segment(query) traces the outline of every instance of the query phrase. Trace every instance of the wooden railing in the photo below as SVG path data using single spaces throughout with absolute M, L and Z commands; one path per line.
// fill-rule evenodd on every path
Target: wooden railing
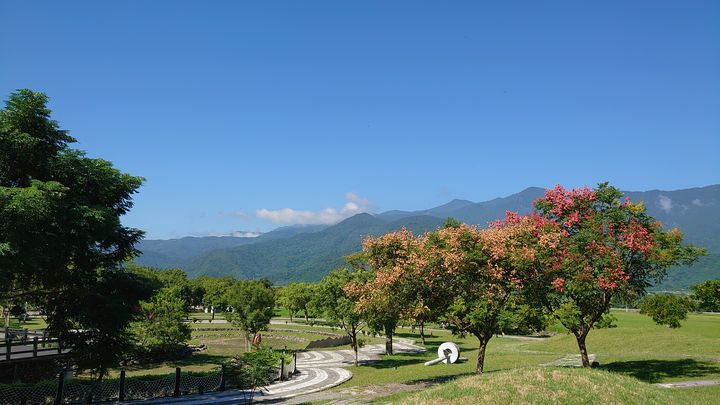
M 10 335 L 6 334 L 4 340 L 0 341 L 0 362 L 7 361 L 23 360 L 46 356 L 54 356 L 61 355 L 68 352 L 57 338 L 52 338 L 45 336 L 34 336 L 19 340 L 10 339 Z

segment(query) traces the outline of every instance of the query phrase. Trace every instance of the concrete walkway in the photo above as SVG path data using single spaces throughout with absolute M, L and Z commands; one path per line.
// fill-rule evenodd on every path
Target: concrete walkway
M 653 385 L 659 386 L 665 388 L 690 388 L 720 385 L 720 380 L 690 380 L 688 381 L 684 381 L 664 383 L 657 383 Z

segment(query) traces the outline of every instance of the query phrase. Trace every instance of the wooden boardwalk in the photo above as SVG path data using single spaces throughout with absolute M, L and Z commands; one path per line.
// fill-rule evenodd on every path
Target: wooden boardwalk
M 50 357 L 61 357 L 68 353 L 68 349 L 63 348 L 61 343 L 55 338 L 50 338 L 41 333 L 30 331 L 11 331 L 10 333 L 2 332 L 0 338 L 0 365 L 10 363 L 29 361 L 42 358 L 46 359 Z

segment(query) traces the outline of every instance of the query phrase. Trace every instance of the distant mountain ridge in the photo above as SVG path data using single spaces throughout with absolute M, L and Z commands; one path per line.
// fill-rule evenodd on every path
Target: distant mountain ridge
M 486 226 L 488 222 L 504 217 L 506 210 L 526 214 L 532 210 L 532 202 L 544 194 L 544 188 L 530 187 L 516 194 L 483 202 L 455 200 L 441 206 L 419 211 L 388 211 L 376 215 L 358 214 L 332 226 L 314 225 L 282 227 L 254 238 L 221 237 L 185 238 L 170 240 L 149 240 L 141 242 L 138 247 L 143 253 L 136 261 L 141 264 L 163 267 L 176 267 L 184 269 L 190 276 L 231 274 L 243 278 L 267 278 L 279 284 L 295 281 L 316 281 L 333 269 L 344 264 L 343 257 L 360 249 L 361 240 L 368 235 L 377 235 L 405 227 L 417 234 L 435 229 L 449 216 L 467 223 Z M 660 220 L 666 228 L 679 227 L 685 233 L 687 242 L 707 248 L 712 254 L 691 268 L 682 268 L 672 272 L 667 281 L 657 288 L 684 289 L 690 284 L 710 278 L 720 278 L 720 184 L 704 187 L 672 191 L 656 190 L 624 193 L 634 201 L 644 201 L 649 214 Z

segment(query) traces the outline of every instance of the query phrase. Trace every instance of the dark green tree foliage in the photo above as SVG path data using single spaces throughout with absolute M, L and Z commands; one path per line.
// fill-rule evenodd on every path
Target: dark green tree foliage
M 720 280 L 708 280 L 700 284 L 691 286 L 690 289 L 692 290 L 694 299 L 697 301 L 698 310 L 710 312 L 720 312 Z
M 545 330 L 548 325 L 548 318 L 541 308 L 516 301 L 511 300 L 508 304 L 507 308 L 499 313 L 497 322 L 499 330 L 501 334 L 512 334 L 514 335 L 529 334 L 535 331 L 540 331 Z
M 309 304 L 313 297 L 315 292 L 314 290 L 315 284 L 296 282 L 295 283 L 291 283 L 281 290 L 282 302 L 288 310 L 292 321 L 292 319 L 296 313 L 301 313 L 305 316 L 306 323 L 309 319 L 310 308 Z
M 173 353 L 182 344 L 188 341 L 191 337 L 190 327 L 184 321 L 188 314 L 186 302 L 181 287 L 163 287 L 149 301 L 141 303 L 141 318 L 131 324 L 130 329 L 142 353 L 152 356 L 163 356 Z
M 362 314 L 356 310 L 356 301 L 346 292 L 346 287 L 352 284 L 361 284 L 366 282 L 371 278 L 371 273 L 357 269 L 352 271 L 342 267 L 334 270 L 322 279 L 317 287 L 315 297 L 311 305 L 330 322 L 343 328 L 351 339 L 351 346 L 355 354 L 355 366 L 358 366 L 358 332 L 365 324 L 365 320 Z
M 131 195 L 136 192 L 144 179 L 119 172 L 107 160 L 87 158 L 84 153 L 69 147 L 75 140 L 50 117 L 46 95 L 28 90 L 20 90 L 11 94 L 0 114 L 0 286 L 0 306 L 23 302 L 42 309 L 48 316 L 49 331 L 71 345 L 80 366 L 95 369 L 102 374 L 107 366 L 116 362 L 125 347 L 125 327 L 132 317 L 132 309 L 141 298 L 147 298 L 147 293 L 137 277 L 118 269 L 118 265 L 135 254 L 134 244 L 142 237 L 142 231 L 122 226 L 120 219 L 132 206 Z
M 276 373 L 276 369 L 279 365 L 280 358 L 279 354 L 263 346 L 259 346 L 256 351 L 246 352 L 239 356 L 234 357 L 229 361 L 225 363 L 225 373 L 228 383 L 233 386 L 245 390 L 249 390 L 253 396 L 257 389 L 270 385 L 274 379 Z
M 202 286 L 202 305 L 210 309 L 212 314 L 211 321 L 213 321 L 216 312 L 224 312 L 229 305 L 230 293 L 231 290 L 235 284 L 235 281 L 230 275 L 222 278 L 212 278 L 204 276 L 198 279 L 199 284 Z
M 694 302 L 688 297 L 666 294 L 658 294 L 644 297 L 640 305 L 640 313 L 650 316 L 658 325 L 665 325 L 671 328 L 678 328 L 681 326 L 680 321 L 687 319 L 688 312 L 694 309 Z
M 236 282 L 229 291 L 228 296 L 228 303 L 232 309 L 232 312 L 226 314 L 226 318 L 233 324 L 245 331 L 247 340 L 254 336 L 259 332 L 267 328 L 274 313 L 275 301 L 275 295 L 273 290 L 265 282 L 256 280 L 242 280 Z

